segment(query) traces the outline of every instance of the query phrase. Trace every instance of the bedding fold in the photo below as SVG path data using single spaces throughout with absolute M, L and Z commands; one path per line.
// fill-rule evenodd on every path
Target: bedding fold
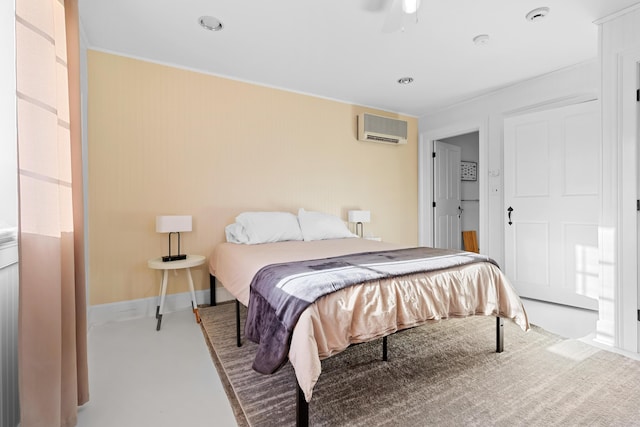
M 328 258 L 268 265 L 259 270 L 251 282 L 247 321 L 245 325 L 245 334 L 247 338 L 259 344 L 253 367 L 259 373 L 270 374 L 278 370 L 287 360 L 292 332 L 302 312 L 319 298 L 353 285 L 413 274 L 438 271 L 480 262 L 498 265 L 487 256 L 467 252 L 423 247 L 361 253 Z

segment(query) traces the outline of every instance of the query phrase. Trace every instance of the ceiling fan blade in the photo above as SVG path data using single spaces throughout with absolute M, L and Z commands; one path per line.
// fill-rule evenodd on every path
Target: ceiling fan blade
M 389 33 L 398 31 L 403 28 L 404 14 L 402 7 L 402 0 L 393 0 L 386 17 L 382 30 L 385 33 Z
M 363 5 L 362 9 L 363 9 L 369 12 L 379 12 L 385 9 L 386 4 L 388 0 L 363 0 Z

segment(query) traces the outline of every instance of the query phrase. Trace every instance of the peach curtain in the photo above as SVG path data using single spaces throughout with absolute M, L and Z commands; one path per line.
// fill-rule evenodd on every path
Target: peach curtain
M 77 0 L 16 0 L 16 65 L 19 186 L 19 264 L 20 272 L 19 329 L 19 377 L 21 426 L 74 426 L 77 422 L 77 407 L 88 400 L 88 387 L 86 339 L 86 308 L 83 236 L 79 56 Z

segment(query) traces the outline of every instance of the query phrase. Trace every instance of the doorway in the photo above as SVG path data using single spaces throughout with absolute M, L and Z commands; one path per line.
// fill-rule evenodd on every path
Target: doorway
M 476 173 L 477 197 L 469 197 L 465 189 L 462 197 L 466 200 L 478 200 L 478 202 L 464 202 L 478 205 L 467 210 L 464 227 L 468 227 L 467 222 L 472 215 L 476 215 L 477 227 L 477 244 L 480 253 L 487 254 L 493 253 L 502 254 L 502 237 L 488 232 L 489 226 L 488 206 L 491 201 L 489 194 L 489 185 L 492 176 L 500 176 L 499 170 L 489 171 L 488 152 L 488 120 L 480 119 L 437 128 L 432 128 L 420 134 L 420 139 L 418 149 L 418 242 L 420 246 L 434 247 L 435 243 L 434 232 L 434 162 L 433 155 L 436 141 L 452 141 L 461 145 L 461 160 L 466 161 L 477 160 Z M 472 133 L 474 142 L 462 143 L 456 139 Z M 502 257 L 494 254 L 492 257 L 500 262 Z M 472 149 L 473 155 L 469 156 L 468 149 Z M 457 172 L 461 177 L 461 171 Z
M 434 143 L 443 143 L 460 148 L 460 161 L 457 174 L 459 184 L 460 196 L 457 214 L 459 218 L 459 231 L 457 236 L 458 241 L 450 247 L 456 249 L 460 248 L 468 250 L 462 240 L 462 232 L 471 231 L 475 233 L 476 241 L 480 240 L 480 189 L 478 177 L 479 153 L 479 131 L 471 132 L 441 139 Z M 434 198 L 437 206 L 433 208 L 438 210 L 438 203 L 436 195 L 438 190 L 436 187 L 438 182 L 437 176 L 441 175 L 445 172 L 438 170 L 442 162 L 436 162 L 434 168 Z M 434 228 L 436 248 L 438 240 L 438 214 L 434 212 L 435 223 Z

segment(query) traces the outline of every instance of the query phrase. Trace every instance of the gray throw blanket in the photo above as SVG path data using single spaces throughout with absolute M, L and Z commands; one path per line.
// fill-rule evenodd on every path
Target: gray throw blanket
M 353 285 L 386 278 L 445 269 L 478 262 L 489 262 L 497 265 L 493 260 L 485 256 L 467 252 L 420 247 L 387 251 L 361 253 L 322 259 L 268 265 L 259 270 L 254 277 L 250 286 L 250 297 L 245 332 L 247 338 L 259 344 L 253 367 L 258 372 L 266 374 L 274 373 L 286 363 L 292 332 L 302 312 L 317 299 L 328 294 Z

